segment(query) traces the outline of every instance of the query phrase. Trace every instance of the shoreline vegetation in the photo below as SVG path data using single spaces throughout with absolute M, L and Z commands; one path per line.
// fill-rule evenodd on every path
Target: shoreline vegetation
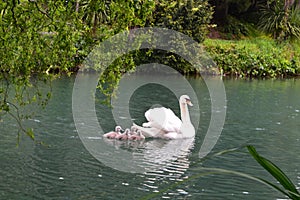
M 206 38 L 202 44 L 205 51 L 216 64 L 217 71 L 214 70 L 210 75 L 216 75 L 216 74 L 228 77 L 251 78 L 283 78 L 300 77 L 300 43 L 291 43 L 287 42 L 283 43 L 278 43 L 271 38 L 261 36 L 263 37 L 247 38 L 236 40 L 230 40 L 214 38 Z M 192 65 L 186 64 L 185 70 L 177 69 L 180 73 L 195 76 L 200 75 L 199 71 L 193 69 Z M 94 71 L 83 70 L 79 65 L 69 70 L 75 73 L 80 72 L 85 73 Z
M 278 44 L 274 39 L 263 37 L 256 37 L 254 38 L 248 38 L 237 40 L 211 39 L 206 39 L 203 44 L 204 48 L 206 51 L 216 63 L 222 75 L 225 76 L 245 78 L 279 78 L 300 77 L 300 45 L 287 42 Z

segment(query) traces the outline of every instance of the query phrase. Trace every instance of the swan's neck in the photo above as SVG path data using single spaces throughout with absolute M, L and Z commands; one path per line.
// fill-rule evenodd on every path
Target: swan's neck
M 190 120 L 190 118 L 187 104 L 183 103 L 180 103 L 181 117 L 182 123 L 184 124 L 191 123 Z

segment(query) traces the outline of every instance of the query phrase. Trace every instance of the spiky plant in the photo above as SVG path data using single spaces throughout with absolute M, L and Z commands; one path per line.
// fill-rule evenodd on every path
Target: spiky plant
M 261 10 L 262 14 L 259 21 L 259 27 L 264 31 L 268 33 L 271 33 L 275 39 L 284 40 L 296 38 L 300 38 L 300 11 L 298 7 L 296 6 L 287 7 L 282 4 L 284 3 L 278 3 L 278 2 L 270 5 L 264 6 Z

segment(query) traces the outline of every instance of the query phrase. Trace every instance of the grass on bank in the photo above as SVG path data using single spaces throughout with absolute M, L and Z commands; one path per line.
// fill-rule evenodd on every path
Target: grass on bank
M 224 75 L 228 75 L 242 77 L 281 77 L 300 76 L 300 41 L 278 43 L 278 42 L 265 36 L 261 37 L 249 38 L 237 40 L 207 39 L 204 42 L 205 49 L 216 63 Z

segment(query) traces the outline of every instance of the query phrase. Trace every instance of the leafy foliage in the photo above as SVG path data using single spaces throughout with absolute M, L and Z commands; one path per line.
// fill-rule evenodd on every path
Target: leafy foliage
M 282 1 L 275 1 L 270 5 L 264 6 L 261 10 L 261 16 L 259 22 L 259 27 L 265 32 L 273 34 L 273 35 L 275 39 L 284 40 L 296 38 L 300 39 L 300 11 L 298 7 L 296 6 L 289 6 L 291 7 L 284 6 L 284 2 Z
M 296 47 L 289 44 L 278 44 L 274 41 L 263 38 L 264 39 L 252 39 L 237 41 L 208 40 L 206 40 L 204 44 L 205 48 L 210 54 L 221 70 L 224 75 L 232 75 L 242 77 L 284 77 L 296 75 L 300 73 L 299 65 L 300 63 L 298 51 L 295 51 Z
M 20 108 L 32 103 L 36 102 L 42 106 L 46 105 L 51 96 L 51 80 L 62 74 L 69 74 L 74 71 L 76 71 L 93 46 L 104 39 L 122 30 L 127 29 L 131 26 L 144 26 L 146 18 L 151 12 L 152 1 L 141 0 L 139 1 L 102 1 L 98 0 L 76 1 L 48 1 L 44 0 L 38 1 L 13 1 L 0 1 L 0 28 L 1 40 L 0 83 L 0 117 L 9 114 L 16 120 L 20 126 L 21 131 L 27 134 L 30 138 L 34 139 L 32 130 L 22 127 L 22 120 L 28 118 L 31 114 L 21 114 Z M 40 90 L 41 82 L 48 86 L 48 92 Z M 120 76 L 111 76 L 107 79 L 117 80 Z M 143 6 L 140 10 L 138 5 Z M 118 67 L 113 70 L 117 71 Z
M 207 32 L 212 14 L 212 8 L 206 0 L 200 1 L 191 1 L 193 0 L 185 1 L 180 0 L 176 1 L 167 0 L 158 2 L 154 5 L 148 3 L 141 7 L 150 6 L 153 11 L 147 13 L 147 17 L 143 19 L 144 13 L 141 17 L 144 21 L 136 21 L 134 24 L 132 20 L 126 24 L 130 24 L 129 28 L 148 26 L 158 26 L 178 31 L 187 35 L 199 42 L 203 42 Z M 113 90 L 116 86 L 123 72 L 134 70 L 136 66 L 146 63 L 161 63 L 172 67 L 184 74 L 192 73 L 196 71 L 194 68 L 190 67 L 189 63 L 179 56 L 173 53 L 155 49 L 142 49 L 144 50 L 135 51 L 123 56 L 115 61 L 106 71 L 103 80 L 101 80 L 99 87 L 104 94 L 110 98 Z M 165 44 L 170 46 L 174 45 L 178 46 L 183 45 L 178 42 L 177 44 Z M 172 38 L 172 42 L 176 43 L 178 38 Z M 134 5 L 131 12 L 136 12 Z M 134 29 L 131 34 L 134 35 Z M 108 100 L 105 102 L 109 102 L 109 98 Z
M 222 27 L 221 27 L 217 29 L 221 31 L 219 32 L 225 33 L 223 37 L 226 39 L 239 39 L 243 37 L 244 36 L 248 36 L 250 33 L 249 26 L 248 24 L 248 27 L 246 23 L 243 23 L 235 18 L 228 15 L 227 20 L 228 23 Z
M 189 0 L 185 1 L 181 0 L 174 1 L 170 0 L 166 0 L 161 3 L 156 4 L 156 7 L 151 19 L 149 20 L 148 25 L 153 26 L 158 26 L 163 27 L 177 31 L 182 32 L 182 33 L 191 37 L 198 42 L 203 42 L 207 33 L 212 17 L 213 12 L 213 8 L 207 3 L 209 2 L 205 0 L 199 1 Z
M 79 38 L 79 31 L 81 28 L 80 19 L 69 8 L 64 2 L 58 1 L 39 1 L 39 4 L 35 1 L 1 1 L 0 6 L 1 21 L 0 19 L 1 49 L 0 54 L 1 58 L 0 65 L 0 116 L 8 113 L 19 122 L 24 118 L 19 112 L 19 107 L 25 106 L 34 102 L 39 104 L 45 106 L 51 95 L 51 84 L 48 83 L 55 77 L 55 72 L 69 72 L 69 69 L 75 66 L 76 60 L 76 42 Z M 41 82 L 49 86 L 48 92 L 43 93 L 37 85 Z M 20 128 L 29 135 L 33 139 L 31 132 L 22 127 Z
M 166 28 L 180 32 L 192 38 L 199 43 L 203 42 L 208 32 L 208 28 L 211 26 L 210 23 L 212 16 L 213 12 L 213 8 L 209 5 L 207 0 L 198 1 L 188 0 L 176 0 L 178 1 L 170 0 L 166 0 L 155 4 L 155 9 L 152 16 L 147 20 L 147 26 L 156 26 Z M 135 64 L 138 65 L 145 63 L 158 63 L 173 67 L 173 68 L 183 74 L 197 73 L 199 70 L 194 68 L 186 61 L 181 57 L 171 52 L 167 52 L 163 50 L 153 49 L 139 51 L 134 58 Z M 165 45 L 172 46 L 177 46 L 179 50 L 181 48 L 187 44 L 181 44 L 178 38 L 171 38 L 173 43 Z M 163 43 L 166 41 L 160 41 Z

